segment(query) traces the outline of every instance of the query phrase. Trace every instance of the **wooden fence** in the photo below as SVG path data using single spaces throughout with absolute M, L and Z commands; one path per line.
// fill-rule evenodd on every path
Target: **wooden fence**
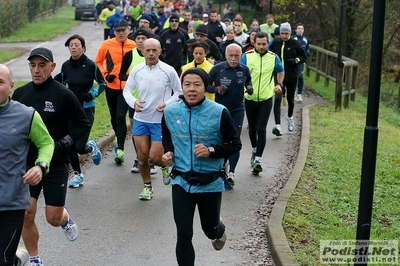
M 318 82 L 321 76 L 324 77 L 324 85 L 328 86 L 330 81 L 336 82 L 335 101 L 335 109 L 340 112 L 341 109 L 343 97 L 343 108 L 349 108 L 349 101 L 355 101 L 355 97 L 358 80 L 359 63 L 353 59 L 342 56 L 342 62 L 338 65 L 338 54 L 314 45 L 310 45 L 310 50 L 311 52 L 306 65 L 306 75 L 309 76 L 311 70 L 315 72 L 315 81 Z

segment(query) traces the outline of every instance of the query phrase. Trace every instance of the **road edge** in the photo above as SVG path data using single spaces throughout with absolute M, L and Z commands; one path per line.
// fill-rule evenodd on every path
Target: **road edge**
M 291 265 L 296 266 L 300 265 L 295 258 L 287 240 L 286 235 L 283 229 L 282 222 L 287 203 L 291 196 L 299 180 L 305 164 L 308 154 L 310 126 L 309 109 L 313 104 L 305 106 L 302 110 L 301 137 L 299 150 L 296 162 L 292 172 L 285 186 L 281 192 L 274 205 L 266 227 L 265 233 L 267 237 L 272 258 L 277 266 L 283 265 L 287 266 Z

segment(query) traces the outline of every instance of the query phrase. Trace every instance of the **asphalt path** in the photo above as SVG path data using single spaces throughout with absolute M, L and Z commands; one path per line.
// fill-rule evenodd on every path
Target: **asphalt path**
M 171 198 L 171 187 L 163 185 L 161 171 L 152 177 L 154 197 L 151 201 L 140 201 L 138 197 L 143 187 L 140 174 L 132 174 L 130 171 L 135 155 L 130 137 L 128 135 L 125 148 L 125 163 L 119 166 L 114 163 L 114 153 L 110 150 L 106 150 L 103 155 L 103 159 L 99 167 L 88 162 L 83 169 L 85 180 L 84 186 L 67 190 L 66 206 L 79 228 L 79 235 L 76 241 L 69 242 L 60 228 L 49 225 L 45 219 L 44 199 L 40 197 L 36 221 L 40 233 L 39 252 L 45 264 L 53 266 L 78 265 L 176 265 L 175 249 L 176 237 L 176 228 L 173 220 Z M 288 107 L 282 107 L 282 119 L 283 137 L 275 137 L 271 132 L 274 120 L 271 114 L 267 130 L 267 143 L 262 160 L 263 172 L 258 176 L 251 175 L 250 163 L 251 147 L 245 120 L 242 135 L 243 146 L 239 163 L 236 170 L 235 188 L 223 193 L 222 213 L 226 226 L 228 240 L 223 250 L 217 252 L 202 232 L 197 211 L 195 217 L 193 242 L 196 252 L 196 265 L 253 265 L 249 263 L 254 259 L 244 247 L 248 244 L 248 232 L 252 230 L 260 230 L 255 223 L 254 218 L 257 207 L 264 201 L 266 187 L 273 186 L 272 177 L 277 174 L 285 159 L 285 150 L 292 146 L 296 133 L 288 133 L 286 120 L 284 116 Z M 103 30 L 95 27 L 93 21 L 87 21 L 52 40 L 44 43 L 27 43 L 13 44 L 30 50 L 41 45 L 52 50 L 57 67 L 52 76 L 58 73 L 63 62 L 69 58 L 69 53 L 64 44 L 68 37 L 74 34 L 81 34 L 86 40 L 88 58 L 94 59 L 102 38 Z M 13 71 L 15 80 L 31 80 L 27 62 L 28 54 L 6 63 Z M 295 107 L 306 105 L 310 100 L 304 96 L 304 103 Z

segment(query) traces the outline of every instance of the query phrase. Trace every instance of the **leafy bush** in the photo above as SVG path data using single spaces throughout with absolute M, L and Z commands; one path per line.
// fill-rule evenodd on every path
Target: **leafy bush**
M 0 17 L 2 18 L 0 22 L 0 38 L 9 36 L 16 30 L 22 27 L 28 23 L 28 22 L 32 22 L 35 18 L 44 13 L 50 11 L 54 12 L 58 8 L 65 5 L 67 2 L 67 0 L 0 0 Z

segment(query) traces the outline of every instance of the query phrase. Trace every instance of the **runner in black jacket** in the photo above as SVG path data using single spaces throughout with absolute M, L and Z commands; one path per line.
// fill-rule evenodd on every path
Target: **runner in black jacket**
M 176 14 L 172 14 L 170 18 L 170 27 L 162 30 L 159 34 L 161 38 L 161 45 L 164 46 L 166 53 L 165 57 L 166 63 L 173 67 L 180 77 L 182 62 L 182 52 L 184 48 L 189 37 L 186 31 L 179 27 L 179 16 Z
M 78 228 L 74 221 L 70 218 L 68 211 L 64 208 L 67 188 L 68 174 L 68 165 L 69 161 L 68 150 L 70 146 L 85 135 L 90 129 L 90 125 L 81 105 L 75 95 L 71 91 L 50 76 L 56 65 L 53 61 L 53 55 L 51 51 L 43 47 L 32 50 L 28 58 L 30 70 L 33 81 L 15 90 L 12 99 L 34 108 L 41 115 L 42 119 L 55 143 L 55 148 L 49 172 L 38 185 L 30 187 L 31 201 L 31 207 L 26 210 L 23 235 L 24 242 L 30 255 L 31 264 L 38 265 L 43 265 L 38 253 L 38 244 L 39 236 L 37 227 L 35 223 L 35 217 L 37 209 L 37 201 L 42 188 L 43 190 L 46 206 L 46 218 L 49 223 L 54 226 L 61 226 L 68 239 L 72 241 L 76 239 L 78 234 Z M 27 170 L 35 165 L 38 151 L 35 147 L 31 146 L 27 158 Z M 70 120 L 74 126 L 71 130 L 69 126 Z M 47 166 L 42 166 L 45 173 Z
M 64 45 L 70 50 L 71 58 L 64 62 L 61 69 L 61 73 L 55 76 L 55 79 L 68 87 L 77 97 L 83 107 L 91 127 L 92 127 L 94 121 L 95 107 L 95 98 L 105 90 L 106 84 L 102 74 L 100 70 L 95 63 L 84 54 L 86 50 L 85 40 L 82 36 L 75 34 L 68 38 Z M 68 186 L 77 188 L 85 182 L 81 170 L 79 158 L 78 154 L 90 154 L 93 160 L 94 164 L 99 165 L 102 158 L 102 155 L 95 140 L 88 141 L 90 133 L 90 129 L 86 134 L 70 147 L 70 161 L 74 172 L 72 178 L 68 184 Z M 95 89 L 93 85 L 94 80 L 98 83 L 99 87 Z
M 286 118 L 288 122 L 288 131 L 290 132 L 294 131 L 293 111 L 294 109 L 294 98 L 297 82 L 298 73 L 298 69 L 297 65 L 305 62 L 307 58 L 307 55 L 301 45 L 297 40 L 290 38 L 291 33 L 291 29 L 290 24 L 286 22 L 280 25 L 280 38 L 275 38 L 272 43 L 270 47 L 270 51 L 278 55 L 282 62 L 284 67 L 285 75 L 283 84 L 287 89 L 288 111 Z

